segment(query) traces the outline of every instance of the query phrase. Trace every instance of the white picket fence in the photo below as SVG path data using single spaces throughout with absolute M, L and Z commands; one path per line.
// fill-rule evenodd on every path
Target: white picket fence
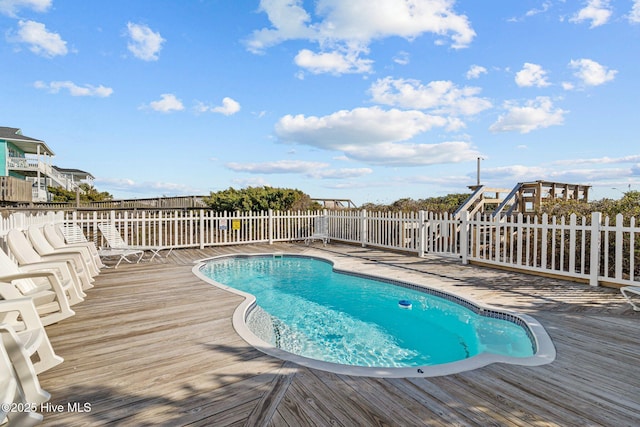
M 32 214 L 18 212 L 0 217 L 0 237 L 12 228 L 24 229 L 33 224 L 70 222 L 79 225 L 87 237 L 99 246 L 107 246 L 98 230 L 98 223 L 107 222 L 119 228 L 126 242 L 133 245 L 160 245 L 181 248 L 304 240 L 313 234 L 314 217 L 323 216 L 328 218 L 330 240 L 409 252 L 421 256 L 433 254 L 458 258 L 464 263 L 472 262 L 527 271 L 536 274 L 552 274 L 597 285 L 604 282 L 620 285 L 638 284 L 640 280 L 640 229 L 633 218 L 625 220 L 621 215 L 611 219 L 594 212 L 590 218 L 572 216 L 566 218 L 522 216 L 496 217 L 477 215 L 471 218 L 463 213 L 459 219 L 447 214 L 441 215 L 423 211 L 400 213 L 335 210 L 286 212 L 252 212 L 218 213 L 207 210 L 141 210 L 125 211 L 103 211 L 51 212 Z

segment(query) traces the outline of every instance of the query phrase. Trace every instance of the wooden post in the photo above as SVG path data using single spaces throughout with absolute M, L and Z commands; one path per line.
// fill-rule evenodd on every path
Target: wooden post
M 593 212 L 592 215 L 591 229 L 590 233 L 591 237 L 590 242 L 590 259 L 589 282 L 590 286 L 598 286 L 599 284 L 598 278 L 600 269 L 600 242 L 602 214 L 599 212 Z
M 460 219 L 461 223 L 459 229 L 460 255 L 463 266 L 468 264 L 469 232 L 469 225 L 468 216 L 469 214 L 467 210 L 461 212 Z

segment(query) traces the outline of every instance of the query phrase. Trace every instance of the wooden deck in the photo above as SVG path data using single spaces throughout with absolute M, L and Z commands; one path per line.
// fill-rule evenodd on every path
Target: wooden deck
M 240 425 L 297 426 L 302 425 L 355 426 L 383 425 L 434 426 L 636 426 L 640 417 L 640 312 L 633 312 L 616 290 L 470 266 L 438 258 L 421 258 L 345 245 L 314 246 L 311 250 L 300 244 L 279 244 L 271 246 L 240 246 L 199 250 L 176 250 L 167 258 L 102 271 L 85 302 L 74 307 L 77 315 L 47 328 L 52 344 L 66 362 L 40 375 L 41 385 L 53 395 L 49 411 L 43 412 L 46 426 L 121 426 Z M 354 269 L 438 287 L 490 304 L 530 314 L 543 323 L 557 348 L 557 359 L 552 364 L 536 367 L 495 364 L 466 373 L 422 379 L 381 379 L 345 376 L 301 367 L 266 355 L 247 345 L 233 330 L 230 318 L 241 297 L 200 282 L 191 272 L 193 261 L 225 252 L 307 252 L 331 257 Z

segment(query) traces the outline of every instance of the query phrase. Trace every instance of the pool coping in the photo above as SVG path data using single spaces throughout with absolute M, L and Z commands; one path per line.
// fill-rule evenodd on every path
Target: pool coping
M 268 252 L 264 253 L 242 253 L 221 255 L 196 261 L 192 271 L 202 281 L 245 298 L 235 310 L 232 317 L 233 328 L 248 343 L 263 353 L 310 368 L 346 375 L 383 378 L 416 378 L 442 376 L 473 370 L 494 363 L 502 363 L 525 366 L 540 366 L 553 362 L 557 354 L 550 337 L 542 325 L 534 318 L 528 315 L 497 308 L 475 302 L 452 293 L 404 280 L 399 280 L 372 274 L 355 272 L 339 266 L 339 261 L 326 257 L 315 255 L 280 252 Z M 513 357 L 490 353 L 482 353 L 464 360 L 435 365 L 407 367 L 370 367 L 346 365 L 323 361 L 294 354 L 275 347 L 256 336 L 246 325 L 246 318 L 256 305 L 255 296 L 218 282 L 204 275 L 200 269 L 209 261 L 226 258 L 270 257 L 271 256 L 279 257 L 283 256 L 316 259 L 331 264 L 334 272 L 359 276 L 415 289 L 441 297 L 464 306 L 481 315 L 507 320 L 522 325 L 535 346 L 533 357 Z

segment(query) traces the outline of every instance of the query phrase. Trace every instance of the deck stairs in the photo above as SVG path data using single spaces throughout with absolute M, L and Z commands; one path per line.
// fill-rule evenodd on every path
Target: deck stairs
M 499 215 L 503 216 L 507 216 L 512 214 L 518 208 L 519 202 L 519 193 L 523 183 L 518 183 L 511 191 L 502 201 L 491 214 L 493 218 Z
M 468 198 L 453 214 L 455 219 L 459 219 L 462 212 L 466 211 L 470 217 L 479 212 L 485 213 L 487 212 L 491 212 L 496 205 L 499 207 L 503 205 L 503 199 L 501 195 L 509 192 L 511 190 L 499 188 L 492 188 L 481 185 L 471 187 L 473 191 L 471 195 Z

